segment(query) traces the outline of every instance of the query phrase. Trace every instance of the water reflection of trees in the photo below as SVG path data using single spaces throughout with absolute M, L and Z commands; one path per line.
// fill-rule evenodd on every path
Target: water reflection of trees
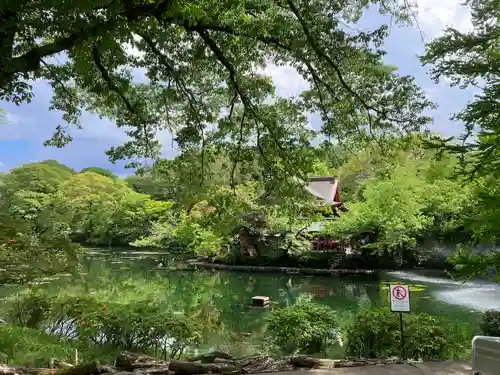
M 354 280 L 346 278 L 316 277 L 282 274 L 255 274 L 230 272 L 192 271 L 175 271 L 158 268 L 159 258 L 127 259 L 120 257 L 109 256 L 104 258 L 90 258 L 82 265 L 81 274 L 74 280 L 88 291 L 106 285 L 112 286 L 129 282 L 141 284 L 158 298 L 163 298 L 177 311 L 184 313 L 190 318 L 203 323 L 205 327 L 205 344 L 210 347 L 231 348 L 233 352 L 241 350 L 240 354 L 244 354 L 245 348 L 252 351 L 252 347 L 263 340 L 265 328 L 265 317 L 268 311 L 251 307 L 251 298 L 256 295 L 269 296 L 272 302 L 270 309 L 280 306 L 287 306 L 293 303 L 298 296 L 304 293 L 312 293 L 316 301 L 327 305 L 340 312 L 350 311 L 355 312 L 359 310 L 361 301 L 365 300 L 371 305 L 377 305 L 381 302 L 377 284 L 372 281 Z

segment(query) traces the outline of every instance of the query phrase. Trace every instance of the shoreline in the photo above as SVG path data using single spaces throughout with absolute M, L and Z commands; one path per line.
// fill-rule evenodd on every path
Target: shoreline
M 188 261 L 186 264 L 188 269 L 194 270 L 198 268 L 243 272 L 249 272 L 272 273 L 279 272 L 283 273 L 296 274 L 323 275 L 337 276 L 348 275 L 375 275 L 381 272 L 388 272 L 388 270 L 351 269 L 327 269 L 292 267 L 267 266 L 233 265 L 195 261 Z

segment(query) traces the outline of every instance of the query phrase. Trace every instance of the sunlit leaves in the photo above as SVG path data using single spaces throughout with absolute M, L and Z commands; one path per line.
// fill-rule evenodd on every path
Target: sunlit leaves
M 332 233 L 338 236 L 353 235 L 362 237 L 368 235 L 373 237 L 370 247 L 385 250 L 407 249 L 415 246 L 423 238 L 430 236 L 448 236 L 457 231 L 463 231 L 462 235 L 465 239 L 473 233 L 466 217 L 473 212 L 476 191 L 474 185 L 464 183 L 455 177 L 454 172 L 458 165 L 457 159 L 446 154 L 439 160 L 433 152 L 424 149 L 417 137 L 409 149 L 401 149 L 398 142 L 392 143 L 394 148 L 385 155 L 380 154 L 379 145 L 372 145 L 361 154 L 361 160 L 354 156 L 341 169 L 343 175 L 349 177 L 352 203 L 348 203 L 350 210 L 329 226 Z

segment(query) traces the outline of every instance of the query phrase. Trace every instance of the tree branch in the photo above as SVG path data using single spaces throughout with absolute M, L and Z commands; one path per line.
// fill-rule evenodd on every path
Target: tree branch
M 325 60 L 335 72 L 342 86 L 368 110 L 372 110 L 380 115 L 384 118 L 388 120 L 400 123 L 405 121 L 388 118 L 385 111 L 377 109 L 366 102 L 357 92 L 353 90 L 345 80 L 339 66 L 335 63 L 331 57 L 327 55 L 321 47 L 320 47 L 307 26 L 304 19 L 295 5 L 292 0 L 286 0 L 292 12 L 296 17 L 300 23 L 308 41 L 311 46 L 317 55 Z
M 203 29 L 199 30 L 195 27 L 193 29 L 200 35 L 205 42 L 215 55 L 219 62 L 229 71 L 230 80 L 236 91 L 240 97 L 244 105 L 264 126 L 269 132 L 275 144 L 282 154 L 282 159 L 287 160 L 284 156 L 284 151 L 273 130 L 262 120 L 260 116 L 255 109 L 251 101 L 246 94 L 241 88 L 238 82 L 237 77 L 236 71 L 233 65 L 226 57 L 215 41 L 209 36 L 207 32 Z
M 241 147 L 243 139 L 243 126 L 245 118 L 245 111 L 243 111 L 242 117 L 240 122 L 239 137 L 237 148 L 237 153 L 232 167 L 231 176 L 231 185 L 233 189 L 233 193 L 236 194 L 235 189 L 236 184 L 235 183 L 235 173 L 237 165 L 238 164 L 240 155 Z
M 122 92 L 114 83 L 112 79 L 103 64 L 102 64 L 100 52 L 98 50 L 97 46 L 94 44 L 92 47 L 92 55 L 94 63 L 101 74 L 102 77 L 107 84 L 109 88 L 119 96 L 127 108 L 128 111 L 134 115 L 138 115 L 135 109 L 129 100 L 125 96 Z
M 102 77 L 107 84 L 110 89 L 117 94 L 125 105 L 127 109 L 131 114 L 135 116 L 138 123 L 142 128 L 144 139 L 145 145 L 145 157 L 152 156 L 153 152 L 149 140 L 148 130 L 147 127 L 150 122 L 149 120 L 142 118 L 142 116 L 135 108 L 125 95 L 115 84 L 110 76 L 108 72 L 102 63 L 100 53 L 95 43 L 92 47 L 92 56 L 94 63 L 101 74 Z
M 187 87 L 182 77 L 170 64 L 167 57 L 159 50 L 151 37 L 142 31 L 136 30 L 137 34 L 146 42 L 153 53 L 167 70 L 174 80 L 177 86 L 180 88 L 181 92 L 185 97 L 192 112 L 193 113 L 201 135 L 202 140 L 201 151 L 201 176 L 200 187 L 204 184 L 205 153 L 205 140 L 204 129 L 199 112 L 195 105 L 198 105 L 198 102 L 193 94 Z
M 89 24 L 71 33 L 67 36 L 32 49 L 24 54 L 15 58 L 7 57 L 8 67 L 0 65 L 0 70 L 2 73 L 0 76 L 0 87 L 4 87 L 18 74 L 25 74 L 39 69 L 41 59 L 70 49 L 76 45 L 93 37 L 105 34 L 111 31 L 120 23 L 120 16 L 114 16 L 114 17 L 96 24 Z M 132 6 L 125 9 L 122 15 L 128 22 L 133 22 L 145 16 L 152 15 L 161 19 L 163 14 L 173 2 L 169 0 L 164 0 L 160 3 L 150 3 Z M 110 2 L 108 6 L 114 3 Z

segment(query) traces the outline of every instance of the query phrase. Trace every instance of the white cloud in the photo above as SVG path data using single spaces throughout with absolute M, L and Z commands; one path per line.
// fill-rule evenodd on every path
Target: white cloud
M 285 66 L 277 66 L 273 64 L 268 64 L 264 69 L 258 72 L 268 76 L 271 76 L 276 87 L 276 95 L 280 97 L 293 97 L 298 95 L 309 88 L 309 84 L 302 77 L 293 67 Z
M 24 120 L 23 116 L 20 115 L 15 113 L 10 112 L 6 112 L 6 124 L 13 124 L 13 125 L 21 123 Z
M 425 38 L 433 38 L 441 34 L 444 29 L 449 26 L 453 27 L 463 32 L 470 30 L 472 26 L 469 8 L 461 4 L 462 2 L 458 0 L 417 0 L 418 5 L 417 18 Z

